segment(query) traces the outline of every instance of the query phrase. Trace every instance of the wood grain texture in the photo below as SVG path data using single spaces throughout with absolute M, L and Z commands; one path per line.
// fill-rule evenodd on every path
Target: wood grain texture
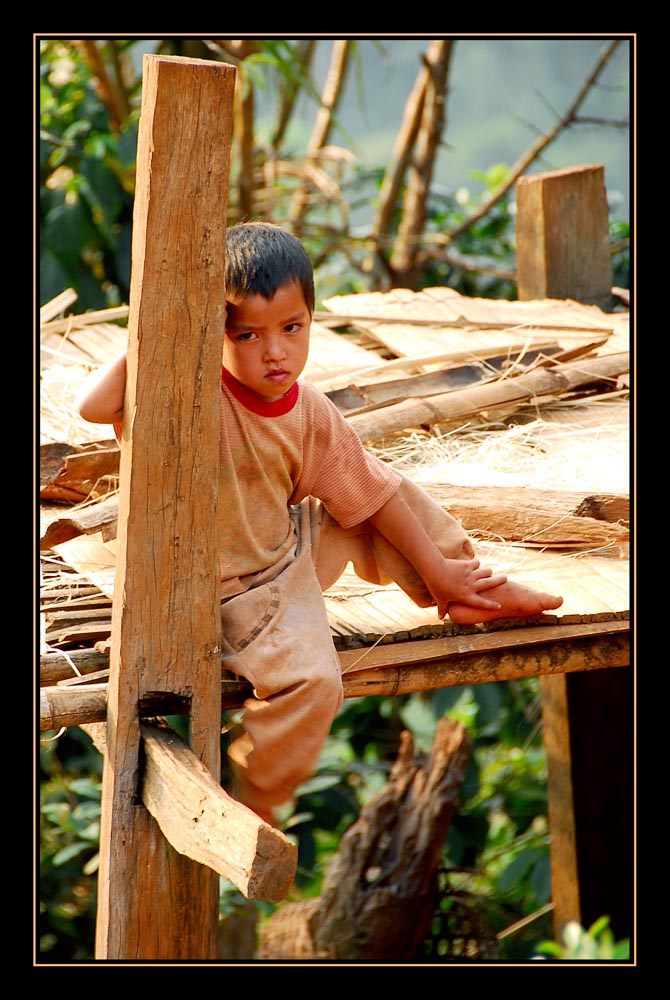
M 606 306 L 611 299 L 612 267 L 609 238 L 607 201 L 603 166 L 592 164 L 520 177 L 516 185 L 517 211 L 517 279 L 519 300 L 571 297 L 582 302 Z
M 234 69 L 221 63 L 175 57 L 145 56 L 137 161 L 128 334 L 127 376 L 120 472 L 119 524 L 107 715 L 107 749 L 103 779 L 96 958 L 206 958 L 215 956 L 218 903 L 218 877 L 209 869 L 174 851 L 140 801 L 138 790 L 140 737 L 138 703 L 147 691 L 169 691 L 191 699 L 191 749 L 213 774 L 219 774 L 220 664 L 215 519 L 218 483 L 219 396 L 220 364 L 225 308 L 225 235 Z
M 297 861 L 297 847 L 278 830 L 265 823 L 249 809 L 229 796 L 179 736 L 166 725 L 143 723 L 141 727 L 145 762 L 141 792 L 142 801 L 157 821 L 166 838 L 175 849 L 226 877 L 248 898 L 270 902 L 279 902 L 286 896 L 294 880 Z

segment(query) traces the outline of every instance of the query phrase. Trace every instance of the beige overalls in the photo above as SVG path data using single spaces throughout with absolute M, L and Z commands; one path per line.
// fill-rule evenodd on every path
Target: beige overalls
M 233 740 L 228 751 L 235 775 L 234 796 L 262 814 L 292 798 L 296 788 L 312 774 L 334 718 L 343 700 L 340 669 L 322 593 L 335 583 L 349 562 L 361 579 L 381 586 L 394 581 L 422 608 L 434 604 L 424 584 L 404 557 L 367 522 L 344 530 L 317 499 L 308 498 L 291 510 L 299 541 L 279 564 L 254 576 L 247 591 L 222 601 L 223 667 L 251 681 L 255 696 L 245 701 L 242 733 Z M 473 558 L 475 549 L 459 522 L 404 476 L 397 494 L 405 500 L 446 558 Z

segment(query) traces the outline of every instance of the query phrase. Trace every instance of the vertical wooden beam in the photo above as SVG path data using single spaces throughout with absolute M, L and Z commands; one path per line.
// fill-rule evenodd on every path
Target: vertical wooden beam
M 633 936 L 635 869 L 633 739 L 633 671 L 628 667 L 541 678 L 545 742 L 549 774 L 549 816 L 551 839 L 554 922 L 557 933 L 572 919 L 587 927 L 601 916 L 609 916 L 616 939 Z
M 581 923 L 581 914 L 577 858 L 576 821 L 573 794 L 572 771 L 573 764 L 571 752 L 566 673 L 540 677 L 544 742 L 547 760 L 549 797 L 548 814 L 551 837 L 551 870 L 554 926 L 559 929 L 572 920 Z
M 224 264 L 234 68 L 221 63 L 176 57 L 145 56 L 134 213 L 127 382 L 121 457 L 118 544 L 107 713 L 107 743 L 103 779 L 96 957 L 102 959 L 215 958 L 219 887 L 216 873 L 173 850 L 137 796 L 141 769 L 138 701 L 150 691 L 170 691 L 191 697 L 190 746 L 217 778 L 220 770 L 220 636 L 216 526 L 218 471 L 220 368 L 225 310 Z
M 619 938 L 632 936 L 634 913 L 634 717 L 634 675 L 629 666 L 541 678 L 545 740 L 548 758 L 549 815 L 552 841 L 552 892 L 556 935 L 570 919 L 587 927 L 599 917 L 610 916 L 612 931 Z M 520 178 L 517 184 L 517 276 L 519 299 L 568 298 L 607 307 L 611 301 L 611 263 L 604 170 L 600 165 L 586 165 Z
M 519 299 L 569 298 L 607 308 L 611 301 L 612 269 L 608 222 L 608 211 L 603 167 L 599 165 L 586 165 L 521 177 L 516 184 L 517 283 Z

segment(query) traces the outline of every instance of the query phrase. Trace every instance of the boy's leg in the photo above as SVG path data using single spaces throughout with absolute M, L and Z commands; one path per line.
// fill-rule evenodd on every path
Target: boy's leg
M 322 525 L 317 552 L 317 574 L 324 590 L 334 583 L 350 560 L 356 573 L 363 579 L 376 584 L 386 584 L 394 580 L 419 607 L 434 607 L 434 601 L 419 575 L 401 554 L 367 522 L 345 531 L 324 510 L 321 514 Z M 456 624 L 475 624 L 502 618 L 532 616 L 558 608 L 563 603 L 561 597 L 538 591 L 509 580 L 499 586 L 486 591 L 486 595 L 500 604 L 500 609 L 486 610 L 454 602 L 449 607 L 449 618 Z M 403 477 L 399 492 L 444 556 L 449 559 L 473 559 L 476 555 L 473 543 L 458 520 L 448 513 L 420 487 Z
M 291 799 L 296 787 L 312 774 L 333 720 L 342 701 L 342 684 L 339 665 L 327 617 L 324 600 L 312 563 L 308 511 L 303 504 L 299 547 L 296 557 L 272 579 L 222 603 L 223 647 L 223 666 L 250 680 L 256 697 L 246 700 L 243 722 L 244 732 L 231 744 L 228 754 L 234 768 L 234 796 L 267 819 L 273 808 Z
M 420 577 L 405 557 L 368 522 L 344 530 L 322 507 L 319 537 L 313 546 L 316 553 L 316 572 L 324 590 L 328 589 L 341 575 L 348 562 L 352 562 L 356 575 L 369 582 L 382 585 L 395 581 L 419 607 L 428 607 L 435 603 Z M 459 521 L 446 511 L 420 487 L 403 477 L 398 493 L 412 510 L 444 556 L 450 559 L 470 559 L 474 557 L 474 546 Z

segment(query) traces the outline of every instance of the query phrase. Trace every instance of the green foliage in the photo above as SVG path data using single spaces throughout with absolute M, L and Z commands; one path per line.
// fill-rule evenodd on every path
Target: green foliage
M 112 126 L 107 109 L 98 95 L 90 68 L 74 46 L 55 41 L 40 44 L 40 136 L 39 159 L 40 259 L 40 302 L 44 303 L 70 286 L 78 292 L 78 307 L 82 310 L 103 308 L 128 302 L 130 275 L 130 247 L 137 133 L 138 109 L 132 110 L 119 129 Z M 123 51 L 133 43 L 109 42 Z
M 55 740 L 45 739 L 40 748 L 40 901 L 37 932 L 40 957 L 51 962 L 66 962 L 92 958 L 94 948 L 101 786 L 101 758 L 83 732 L 76 728 Z
M 343 704 L 322 754 L 318 773 L 298 790 L 295 805 L 281 818 L 299 850 L 296 892 L 303 898 L 318 895 L 326 865 L 361 809 L 383 787 L 396 756 L 402 729 L 411 730 L 418 750 L 430 748 L 439 719 L 446 714 L 466 725 L 474 742 L 459 805 L 442 851 L 443 914 L 453 916 L 457 905 L 477 914 L 495 942 L 496 936 L 540 911 L 550 900 L 546 773 L 537 679 L 502 684 L 486 684 L 392 698 L 354 698 Z M 65 41 L 40 42 L 40 144 L 39 148 L 40 302 L 44 303 L 70 286 L 78 293 L 78 311 L 128 303 L 131 235 L 140 80 L 129 59 L 138 41 L 107 41 L 109 55 L 124 61 L 128 114 L 114 122 L 81 49 Z M 75 727 L 54 741 L 40 744 L 40 879 L 39 948 L 44 961 L 84 960 L 93 958 L 101 760 L 85 735 Z M 426 246 L 422 285 L 445 285 L 467 295 L 515 299 L 514 268 L 514 202 L 507 196 L 445 248 L 439 239 L 462 224 L 505 179 L 510 168 L 499 162 L 482 171 L 471 170 L 472 186 L 454 192 L 432 185 L 425 228 Z M 301 236 L 316 266 L 317 298 L 368 290 L 362 261 L 368 253 L 369 226 L 336 228 L 328 209 L 307 221 Z M 547 925 L 537 920 L 518 933 L 502 935 L 495 947 L 500 958 L 624 957 L 626 942 L 614 944 L 607 926 L 599 922 L 588 931 L 570 928 L 561 944 L 543 941 Z M 260 51 L 244 61 L 243 83 L 262 90 L 290 83 L 313 99 L 317 92 L 295 65 L 290 41 L 268 39 Z M 337 175 L 342 204 L 353 214 L 373 204 L 383 181 L 384 167 L 348 166 Z M 615 253 L 614 285 L 629 287 L 628 223 L 611 222 L 610 234 Z M 220 909 L 223 916 L 241 907 L 240 893 L 223 884 Z M 180 39 L 164 40 L 162 51 L 187 54 Z M 447 954 L 445 949 L 438 939 L 434 953 Z M 264 917 L 273 908 L 259 907 Z
M 616 943 L 609 925 L 609 917 L 603 916 L 596 921 L 586 930 L 576 921 L 569 922 L 563 930 L 560 942 L 552 941 L 544 941 L 537 945 L 535 958 L 541 958 L 545 956 L 552 959 L 588 961 L 621 961 L 630 959 L 630 944 L 627 938 Z

